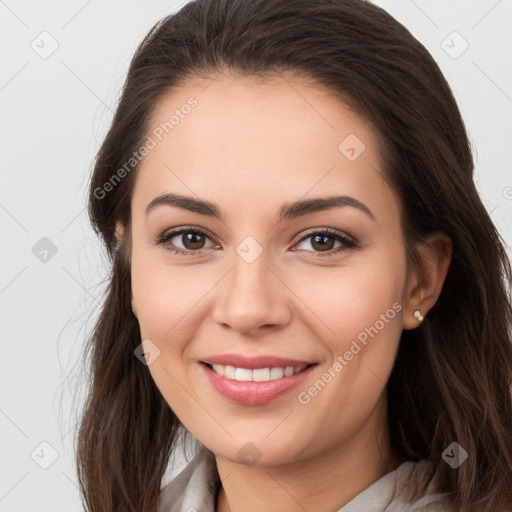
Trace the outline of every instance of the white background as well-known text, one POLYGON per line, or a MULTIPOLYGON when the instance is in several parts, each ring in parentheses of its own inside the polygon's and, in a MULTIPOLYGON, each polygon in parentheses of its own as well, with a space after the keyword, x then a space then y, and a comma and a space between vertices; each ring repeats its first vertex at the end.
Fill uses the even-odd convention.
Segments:
MULTIPOLYGON (((75 364, 98 311, 98 301, 107 269, 103 251, 87 221, 85 194, 92 163, 110 121, 131 58, 138 43, 157 20, 177 9, 179 3, 171 1, 72 0, 48 2, 0 0, 0 47, 2 67, 0 78, 0 138, 1 148, 0 227, 2 235, 0 262, 0 300, 2 355, 0 362, 1 395, 0 414, 0 512, 82 511, 76 482, 71 435, 76 421, 75 410, 81 402, 75 364), (46 30, 59 45, 56 51, 44 60, 31 47, 32 41, 42 47, 40 33, 46 30), (31 250, 42 237, 50 238, 58 252, 44 264, 31 250), (51 461, 52 449, 41 442, 49 443, 59 456, 47 470, 40 467, 30 456, 42 463, 51 461), (75 409, 70 404, 76 394, 75 409)), ((476 178, 483 200, 508 245, 512 243, 512 35, 512 2, 508 0, 414 0, 382 0, 377 2, 406 26, 432 53, 453 89, 470 134, 476 165, 476 178), (470 44, 467 50, 455 60, 443 48, 445 39, 455 30, 470 44)), ((51 39, 45 39, 45 49, 50 48, 51 39)), ((460 40, 452 44, 457 51, 460 40)))

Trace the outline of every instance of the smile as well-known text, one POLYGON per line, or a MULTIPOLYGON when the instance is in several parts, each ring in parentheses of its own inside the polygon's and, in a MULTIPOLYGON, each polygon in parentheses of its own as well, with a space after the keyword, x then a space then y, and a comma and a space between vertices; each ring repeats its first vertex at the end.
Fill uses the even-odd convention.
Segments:
POLYGON ((209 366, 214 372, 229 379, 239 381, 267 382, 267 381, 280 379, 284 377, 289 377, 304 370, 307 366, 292 367, 294 366, 252 369, 240 368, 229 365, 214 364, 209 366))
POLYGON ((305 381, 318 365, 317 363, 298 366, 294 366, 255 368, 236 367, 232 365, 211 364, 204 362, 200 362, 199 367, 212 387, 223 397, 234 403, 241 405, 263 405, 271 402, 291 391, 305 381))

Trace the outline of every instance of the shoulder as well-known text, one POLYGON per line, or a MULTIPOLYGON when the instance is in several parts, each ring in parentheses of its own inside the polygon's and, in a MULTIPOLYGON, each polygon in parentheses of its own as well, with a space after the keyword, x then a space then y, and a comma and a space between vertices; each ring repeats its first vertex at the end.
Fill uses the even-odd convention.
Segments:
POLYGON ((435 468, 433 463, 426 458, 416 462, 412 461, 403 462, 399 467, 383 476, 358 495, 338 512, 450 512, 450 501, 447 493, 443 493, 438 490, 437 482, 434 472, 435 468))
POLYGON ((423 459, 416 462, 410 461, 404 462, 395 470, 396 476, 395 501, 400 504, 404 503, 408 503, 407 510, 415 511, 436 512, 447 512, 451 510, 450 505, 449 493, 440 492, 438 482, 435 472, 435 466, 430 459, 423 459))
POLYGON ((188 510, 200 510, 206 512, 214 512, 216 495, 220 484, 220 479, 217 471, 214 454, 204 447, 202 447, 179 474, 161 490, 160 494, 158 512, 184 512, 188 510))

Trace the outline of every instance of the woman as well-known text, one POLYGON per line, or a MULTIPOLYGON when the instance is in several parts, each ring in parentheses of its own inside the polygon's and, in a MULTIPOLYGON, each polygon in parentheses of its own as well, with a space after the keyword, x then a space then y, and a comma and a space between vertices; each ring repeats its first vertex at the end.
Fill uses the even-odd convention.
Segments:
POLYGON ((91 388, 77 439, 77 461, 84 502, 90 511, 246 511, 508 510, 512 499, 511 306, 507 290, 512 274, 502 240, 480 200, 473 179, 473 159, 464 124, 448 84, 427 50, 387 12, 363 0, 196 0, 154 26, 134 55, 112 125, 98 154, 91 181, 89 211, 94 228, 103 239, 113 263, 108 295, 88 348, 92 373, 91 388), (162 477, 182 438, 196 439, 199 449, 182 473, 161 490, 162 477))

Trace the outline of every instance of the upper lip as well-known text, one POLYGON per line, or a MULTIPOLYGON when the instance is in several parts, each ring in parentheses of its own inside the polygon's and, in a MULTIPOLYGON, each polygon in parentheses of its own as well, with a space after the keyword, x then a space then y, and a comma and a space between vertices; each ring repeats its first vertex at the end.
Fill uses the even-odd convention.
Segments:
POLYGON ((249 357, 238 354, 220 354, 207 357, 201 360, 202 362, 210 364, 217 364, 225 366, 230 365, 239 368, 253 369, 264 368, 272 368, 279 367, 283 368, 288 367, 298 367, 307 366, 315 362, 292 359, 269 355, 262 355, 253 357, 249 357))

